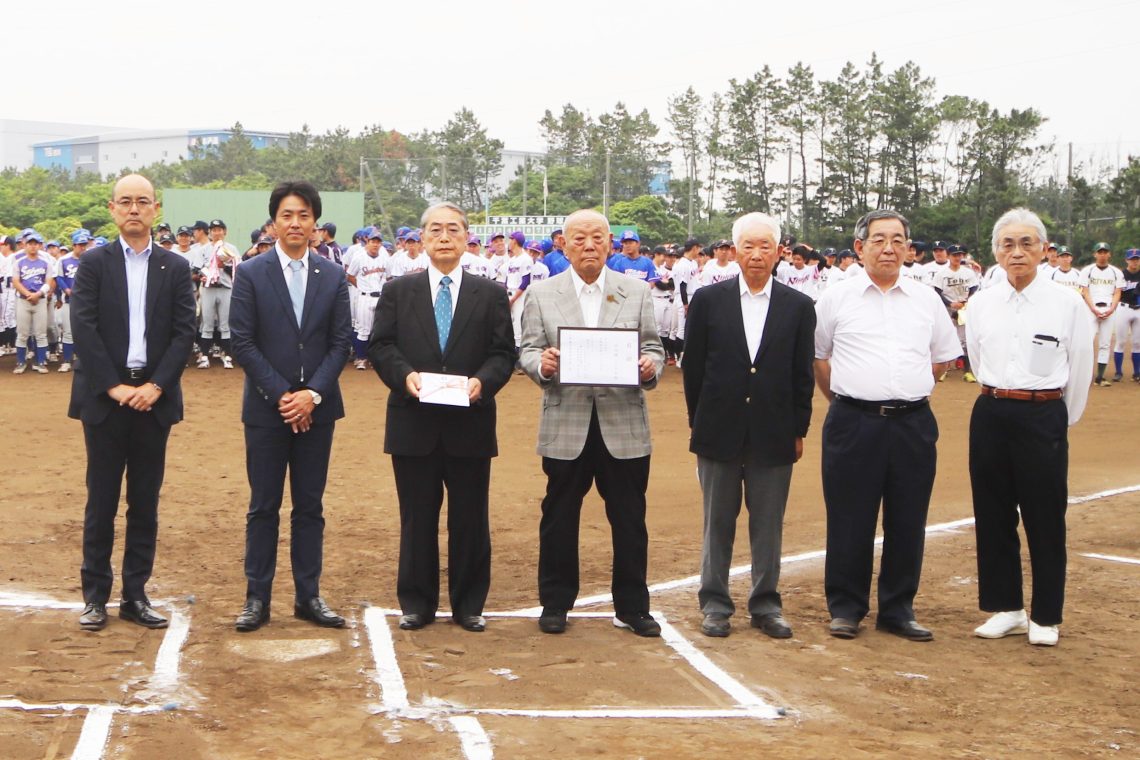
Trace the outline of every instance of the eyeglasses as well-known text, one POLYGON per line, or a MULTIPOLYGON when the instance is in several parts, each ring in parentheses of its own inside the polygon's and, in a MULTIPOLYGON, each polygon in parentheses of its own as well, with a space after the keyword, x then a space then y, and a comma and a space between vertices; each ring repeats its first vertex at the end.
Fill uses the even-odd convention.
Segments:
POLYGON ((141 212, 149 209, 154 205, 154 201, 145 197, 135 199, 127 198, 122 198, 116 199, 112 202, 120 209, 128 212, 132 206, 137 206, 141 212))
POLYGON ((1029 237, 1024 237, 1018 240, 1011 238, 1004 238, 999 241, 997 249, 1003 253, 1011 253, 1018 248, 1030 253, 1038 251, 1042 245, 1042 241, 1029 237))

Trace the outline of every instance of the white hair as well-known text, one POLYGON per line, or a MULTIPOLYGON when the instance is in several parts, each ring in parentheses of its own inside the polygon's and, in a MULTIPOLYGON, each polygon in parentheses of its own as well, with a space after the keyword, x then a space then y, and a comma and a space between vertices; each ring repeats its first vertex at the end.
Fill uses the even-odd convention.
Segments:
POLYGON ((1048 239, 1047 233, 1044 225, 1040 218, 1032 211, 1023 207, 1017 207, 1006 212, 995 222, 992 233, 992 249, 995 254, 998 250, 999 235, 1005 227, 1016 224, 1029 226, 1034 228, 1038 235, 1040 241, 1043 245, 1048 239))
POLYGON ((779 242, 781 237, 781 230, 779 221, 770 215, 759 212, 750 212, 736 219, 732 227, 732 234, 733 244, 739 247, 744 231, 751 226, 759 224, 768 227, 775 241, 779 242))
POLYGON ((426 209, 421 216, 420 223, 421 227, 425 226, 429 217, 436 211, 442 209, 448 209, 457 213, 461 218, 463 226, 465 230, 469 229, 468 221, 466 212, 459 206, 451 202, 443 201, 431 205, 426 209))

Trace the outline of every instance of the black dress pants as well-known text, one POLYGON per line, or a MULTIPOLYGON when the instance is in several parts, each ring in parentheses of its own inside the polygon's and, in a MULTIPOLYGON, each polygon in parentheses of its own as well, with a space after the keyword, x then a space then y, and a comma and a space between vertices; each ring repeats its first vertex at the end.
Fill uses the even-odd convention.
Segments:
POLYGON ((832 402, 823 427, 822 477, 827 516, 827 550, 825 562, 825 591, 831 616, 859 621, 868 614, 876 528, 881 503, 884 538, 878 586, 878 619, 885 622, 903 623, 914 619, 913 602, 920 580, 928 509, 936 465, 937 423, 928 404, 901 416, 885 417, 838 400, 832 402))
POLYGON ((579 538, 580 516, 583 498, 595 482, 605 505, 606 514, 611 527, 613 556, 611 588, 616 612, 620 614, 648 612, 647 566, 648 538, 645 521, 646 511, 645 494, 649 478, 650 456, 617 460, 607 450, 601 433, 595 407, 582 453, 574 461, 543 457, 543 469, 548 478, 546 494, 541 505, 539 575, 539 595, 542 606, 566 610, 572 609, 579 590, 579 538))
POLYGON ((441 444, 428 456, 393 455, 392 459, 400 510, 401 532, 397 585, 397 595, 403 613, 433 617, 439 605, 440 569, 438 535, 440 514, 445 486, 448 498, 448 591, 453 616, 481 615, 489 591, 491 568, 491 545, 489 525, 489 486, 491 459, 487 457, 460 457, 446 454, 441 444))
POLYGON ((88 496, 85 508, 81 581, 85 603, 108 603, 113 580, 111 564, 116 517, 125 471, 127 487, 127 502, 125 547, 122 566, 122 599, 130 601, 147 601, 145 586, 151 576, 155 556, 158 524, 157 513, 159 494, 164 476, 166 446, 170 428, 159 423, 153 413, 135 411, 126 406, 116 406, 100 424, 83 424, 87 458, 86 477, 88 496))
POLYGON ((1061 624, 1066 572, 1066 532, 1068 445, 1067 439, 1068 419, 1066 404, 1060 399, 1039 403, 979 396, 974 406, 970 424, 969 461, 976 529, 980 608, 988 613, 1024 609, 1020 543, 1018 535, 1019 510, 1028 542, 1032 577, 1032 620, 1041 626, 1061 624))

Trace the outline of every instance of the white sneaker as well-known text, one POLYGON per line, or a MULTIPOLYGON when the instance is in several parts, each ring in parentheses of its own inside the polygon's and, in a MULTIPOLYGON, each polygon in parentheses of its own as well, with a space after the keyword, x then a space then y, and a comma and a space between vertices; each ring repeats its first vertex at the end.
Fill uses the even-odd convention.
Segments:
POLYGON ((365 360, 361 359, 354 360, 354 366, 356 370, 366 370, 366 364, 365 360))
POLYGON ((224 369, 234 369, 234 365, 231 357, 227 355, 223 355, 222 360, 222 364, 224 369))
POLYGON ((27 368, 27 364, 17 364, 13 370, 13 374, 23 374, 27 368))
POLYGON ((37 373, 42 374, 47 374, 48 372, 46 365, 37 363, 32 365, 32 369, 37 373))
POLYGON ((63 373, 67 373, 71 371, 71 364, 67 362, 63 362, 58 368, 58 372, 63 373))
POLYGON ((209 369, 210 363, 209 356, 206 354, 202 354, 199 358, 197 364, 197 369, 209 369))
POLYGON ((1030 620, 1028 626, 1028 639, 1030 644, 1037 646, 1056 646, 1059 638, 1059 627, 1055 625, 1051 626, 1045 626, 1039 625, 1030 620))
POLYGON ((1026 612, 1023 610, 999 612, 991 616, 987 622, 976 628, 974 632, 976 636, 989 639, 996 639, 1015 634, 1025 634, 1029 631, 1026 612))

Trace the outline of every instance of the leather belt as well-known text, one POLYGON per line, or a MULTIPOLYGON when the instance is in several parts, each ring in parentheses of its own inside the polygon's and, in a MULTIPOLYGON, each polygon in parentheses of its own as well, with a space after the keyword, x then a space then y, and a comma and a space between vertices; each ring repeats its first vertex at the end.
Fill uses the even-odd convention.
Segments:
POLYGON ((867 401, 839 395, 834 397, 846 404, 859 408, 863 411, 884 417, 897 417, 906 415, 928 406, 929 402, 927 398, 911 401, 899 400, 867 401))
POLYGON ((979 385, 981 394, 995 398, 1040 403, 1063 398, 1063 389, 1034 390, 1012 389, 1003 389, 995 388, 985 385, 979 385))
POLYGON ((380 291, 375 291, 377 292, 368 292, 363 294, 370 297, 378 298, 382 295, 380 291))
POLYGON ((145 380, 147 375, 147 371, 145 367, 141 368, 124 368, 125 379, 129 380, 138 381, 145 380))

